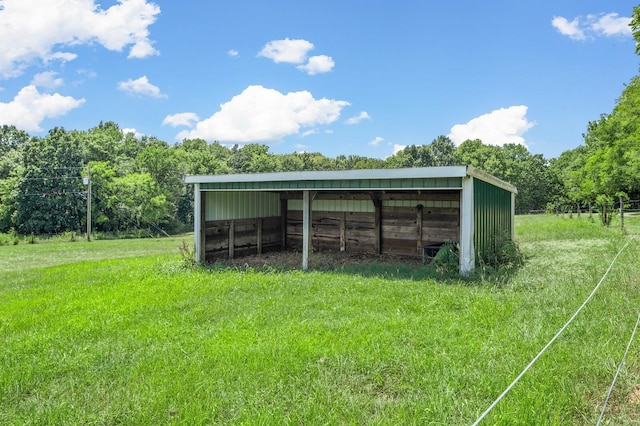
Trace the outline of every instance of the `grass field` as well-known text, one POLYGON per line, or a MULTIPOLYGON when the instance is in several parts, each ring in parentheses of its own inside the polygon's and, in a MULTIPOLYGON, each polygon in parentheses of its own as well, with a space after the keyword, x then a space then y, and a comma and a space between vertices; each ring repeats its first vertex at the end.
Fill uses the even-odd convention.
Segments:
MULTIPOLYGON (((0 425, 315 424, 454 425, 473 423, 563 325, 589 295, 627 239, 632 239, 596 295, 560 338, 486 418, 483 425, 594 424, 637 319, 640 297, 638 285, 640 217, 627 218, 628 236, 622 236, 615 223, 607 230, 587 217, 517 216, 516 235, 527 262, 506 282, 418 279, 391 267, 325 271, 262 269, 184 269, 178 248, 182 239, 58 242, 0 247, 0 425)), ((634 342, 606 412, 606 424, 637 424, 640 420, 640 342, 634 342)))

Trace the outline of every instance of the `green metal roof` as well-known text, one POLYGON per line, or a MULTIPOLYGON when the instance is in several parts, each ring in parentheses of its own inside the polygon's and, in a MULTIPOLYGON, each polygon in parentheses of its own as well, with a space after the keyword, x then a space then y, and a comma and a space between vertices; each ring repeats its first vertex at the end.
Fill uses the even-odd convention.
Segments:
POLYGON ((379 190, 428 189, 462 189, 462 178, 472 176, 511 192, 518 192, 514 187, 488 174, 470 166, 448 166, 444 167, 409 168, 399 169, 375 169, 357 170, 323 171, 282 172, 272 173, 211 175, 189 176, 185 177, 185 183, 198 183, 201 190, 230 191, 308 190, 379 190))
POLYGON ((243 182, 208 182, 200 184, 201 190, 236 191, 250 190, 254 191, 279 190, 387 190, 396 189, 394 190, 408 189, 460 189, 462 184, 461 178, 424 178, 422 179, 368 179, 346 180, 322 180, 300 181, 265 181, 243 182))

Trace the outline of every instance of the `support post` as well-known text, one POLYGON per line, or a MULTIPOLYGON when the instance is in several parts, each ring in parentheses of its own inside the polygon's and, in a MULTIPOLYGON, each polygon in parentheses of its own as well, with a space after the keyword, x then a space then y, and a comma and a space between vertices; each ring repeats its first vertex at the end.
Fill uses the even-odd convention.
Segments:
POLYGON ((422 241, 423 237, 423 207, 420 203, 416 208, 416 214, 417 236, 417 255, 422 256, 423 249, 423 245, 422 241))
POLYGON ((621 229, 624 234, 624 214, 623 197, 621 196, 619 196, 619 201, 620 205, 619 209, 620 217, 621 229))
POLYGON ((257 254, 262 254, 262 243, 263 235, 262 222, 263 222, 262 218, 258 218, 257 221, 257 254))
POLYGON ((87 176, 86 181, 87 187, 87 220, 86 227, 87 241, 91 241, 91 224, 92 220, 91 213, 92 186, 91 181, 90 167, 88 165, 87 170, 87 176))
POLYGON ((203 196, 200 190, 200 184, 195 182, 194 189, 194 257, 196 262, 203 262, 204 258, 203 235, 204 232, 203 227, 203 205, 202 200, 203 196))
POLYGON ((340 251, 345 253, 346 249, 346 212, 342 212, 341 216, 340 217, 340 251))
POLYGON ((460 213, 460 274, 464 276, 468 276, 475 266, 474 233, 474 206, 473 177, 464 177, 462 183, 460 213))
POLYGON ((281 228, 281 251, 285 251, 287 247, 286 242, 287 237, 288 215, 288 199, 280 199, 280 206, 281 228))
POLYGON ((309 261, 310 254, 312 250, 312 202, 313 200, 309 190, 303 190, 303 236, 302 259, 302 266, 303 270, 307 270, 309 261))
POLYGON ((511 215, 510 222, 511 220, 510 233, 510 237, 512 241, 515 240, 515 203, 516 195, 515 193, 511 193, 511 215))
POLYGON ((229 259, 234 259, 235 249, 235 222, 234 220, 230 220, 229 229, 228 242, 229 246, 228 249, 228 253, 229 259))
POLYGON ((374 239, 375 255, 381 255, 382 251, 382 201, 376 197, 374 193, 369 193, 375 209, 374 216, 374 239))

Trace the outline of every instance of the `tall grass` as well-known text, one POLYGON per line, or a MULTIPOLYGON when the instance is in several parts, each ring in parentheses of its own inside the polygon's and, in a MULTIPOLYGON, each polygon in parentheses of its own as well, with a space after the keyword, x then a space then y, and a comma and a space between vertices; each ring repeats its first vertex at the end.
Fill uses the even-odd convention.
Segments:
MULTIPOLYGON (((527 261, 508 284, 501 287, 459 280, 416 279, 385 270, 292 271, 215 269, 184 269, 180 260, 179 242, 100 241, 0 247, 0 424, 470 424, 493 401, 574 312, 591 291, 624 241, 615 229, 606 230, 583 219, 534 216, 517 218, 517 236, 527 261)), ((622 255, 598 294, 565 333, 488 417, 485 424, 593 424, 634 324, 640 302, 636 273, 640 258, 636 240, 622 255)), ((607 420, 613 424, 632 424, 638 420, 638 407, 628 399, 640 378, 637 342, 614 394, 607 420)))

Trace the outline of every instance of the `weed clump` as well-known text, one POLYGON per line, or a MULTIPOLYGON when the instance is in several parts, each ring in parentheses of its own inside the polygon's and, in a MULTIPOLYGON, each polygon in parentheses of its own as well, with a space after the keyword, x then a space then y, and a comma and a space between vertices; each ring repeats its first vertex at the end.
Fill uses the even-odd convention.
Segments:
POLYGON ((192 244, 187 243, 184 239, 179 247, 179 249, 182 266, 186 269, 194 268, 197 264, 195 257, 195 250, 192 244))
POLYGON ((7 233, 0 233, 0 246, 5 245, 18 245, 20 241, 20 237, 18 235, 15 230, 11 229, 11 231, 7 233))
POLYGON ((458 244, 448 239, 440 248, 431 261, 430 266, 434 268, 439 275, 444 276, 454 276, 459 274, 460 263, 459 250, 458 244))
POLYGON ((524 265, 525 258, 517 243, 504 233, 494 235, 491 242, 489 249, 484 252, 478 254, 476 268, 474 272, 473 277, 483 282, 492 282, 498 284, 506 284, 517 270, 524 265))

